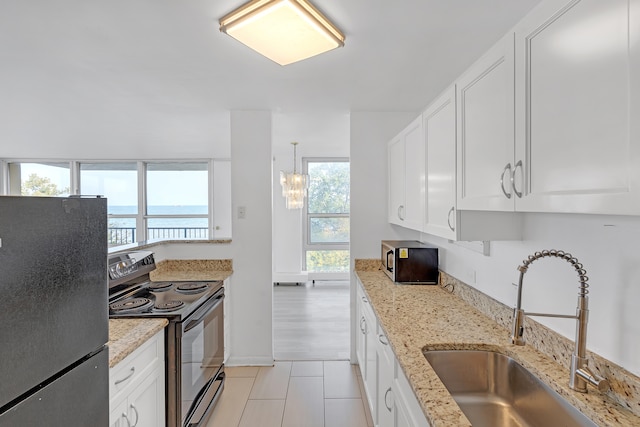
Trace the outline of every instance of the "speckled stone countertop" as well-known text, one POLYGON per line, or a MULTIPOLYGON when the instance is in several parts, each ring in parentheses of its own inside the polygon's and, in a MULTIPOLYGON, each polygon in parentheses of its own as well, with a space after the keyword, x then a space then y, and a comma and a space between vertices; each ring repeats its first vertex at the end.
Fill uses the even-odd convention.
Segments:
POLYGON ((168 244, 204 244, 208 245, 215 244, 230 244, 232 239, 213 239, 177 240, 171 240, 155 239, 141 242, 137 242, 125 245, 114 246, 108 250, 109 254, 125 251, 148 249, 156 246, 168 244))
POLYGON ((211 259, 209 260, 165 260, 161 261, 156 264, 156 270, 150 272, 150 279, 153 281, 201 281, 224 280, 228 278, 233 272, 231 259, 211 259))
POLYGON ((569 372, 552 359, 530 346, 516 346, 511 344, 509 331, 461 299, 439 286, 419 285, 397 285, 389 280, 380 268, 380 264, 369 260, 356 260, 356 273, 383 328, 398 360, 416 395, 428 420, 433 427, 472 426, 469 421, 457 405, 425 358, 422 351, 451 349, 496 351, 511 357, 528 369, 600 426, 640 426, 640 418, 618 404, 609 396, 591 388, 587 394, 575 392, 568 387, 569 372))
POLYGON ((167 319, 159 318, 127 318, 123 319, 109 319, 109 339, 108 343, 109 351, 109 368, 113 367, 168 324, 167 319))

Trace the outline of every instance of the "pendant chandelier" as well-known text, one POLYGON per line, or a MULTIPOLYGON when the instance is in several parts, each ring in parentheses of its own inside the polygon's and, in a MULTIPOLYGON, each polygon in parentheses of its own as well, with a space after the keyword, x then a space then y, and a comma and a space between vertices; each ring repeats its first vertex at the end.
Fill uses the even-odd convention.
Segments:
POLYGON ((309 184, 309 177, 305 174, 296 173, 296 150, 297 142, 292 142, 294 150, 294 162, 293 171, 291 174, 280 170, 280 183, 282 187, 282 193, 286 200, 286 209, 301 209, 304 205, 304 199, 307 193, 307 189, 309 184))

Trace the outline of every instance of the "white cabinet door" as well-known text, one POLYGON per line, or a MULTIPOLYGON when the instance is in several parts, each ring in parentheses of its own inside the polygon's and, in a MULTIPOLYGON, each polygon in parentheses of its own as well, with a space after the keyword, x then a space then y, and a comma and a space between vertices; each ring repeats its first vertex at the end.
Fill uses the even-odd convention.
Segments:
POLYGON ((128 427, 127 424, 132 425, 134 424, 131 421, 127 412, 127 401, 125 400, 115 407, 111 409, 110 413, 109 422, 109 427, 128 427))
POLYGON ((394 393, 393 389, 395 357, 389 346, 388 340, 380 328, 378 328, 377 340, 376 344, 377 350, 377 397, 378 419, 378 426, 394 426, 395 421, 394 412, 394 393))
POLYGON ((631 69, 630 54, 635 48, 636 66, 640 40, 634 40, 629 32, 629 0, 551 0, 542 4, 520 22, 516 28, 516 60, 517 144, 516 161, 523 162, 523 198, 516 198, 516 209, 524 211, 627 214, 640 214, 640 140, 637 132, 638 110, 628 111, 634 104, 633 96, 637 94, 640 69, 631 69), (635 133, 631 133, 635 122, 635 133))
POLYGON ((388 143, 388 221, 393 224, 421 231, 423 222, 424 186, 424 144, 421 117, 418 117, 388 143))
POLYGON ((400 366, 396 360, 396 368, 394 384, 393 385, 396 410, 395 427, 430 427, 430 424, 427 420, 415 395, 409 383, 400 366))
POLYGON ((404 137, 405 149, 405 208, 403 213, 404 219, 404 226, 411 229, 421 231, 423 225, 424 185, 425 175, 424 152, 424 138, 422 128, 422 119, 419 117, 405 129, 404 137))
POLYGON ((365 320, 366 339, 365 344, 365 376, 363 376, 363 380, 374 424, 377 425, 377 416, 378 412, 377 401, 377 370, 376 349, 377 329, 375 316, 370 306, 367 304, 363 306, 363 312, 365 320))
POLYGON ((129 397, 128 415, 132 426, 141 427, 157 427, 164 424, 165 420, 164 405, 164 385, 159 375, 150 375, 142 381, 129 397))
POLYGON ((456 123, 455 84, 432 103, 423 114, 423 128, 425 137, 426 191, 424 232, 432 234, 449 239, 456 239, 455 225, 456 217, 456 123))
POLYGON ((389 143, 388 148, 388 220, 391 224, 404 225, 403 222, 405 207, 405 185, 404 181, 405 177, 405 149, 403 137, 404 136, 400 135, 389 143))
POLYGON ((515 209, 510 188, 510 172, 513 168, 514 148, 514 49, 513 34, 508 34, 469 69, 457 82, 457 107, 458 111, 457 130, 457 209, 510 211, 515 209), (500 181, 503 175, 505 192, 501 189, 500 181))
POLYGON ((365 320, 362 305, 366 303, 366 298, 362 290, 361 285, 358 279, 356 306, 356 317, 357 321, 356 330, 356 356, 361 374, 364 379, 366 376, 366 361, 365 357, 366 341, 366 337, 365 320))

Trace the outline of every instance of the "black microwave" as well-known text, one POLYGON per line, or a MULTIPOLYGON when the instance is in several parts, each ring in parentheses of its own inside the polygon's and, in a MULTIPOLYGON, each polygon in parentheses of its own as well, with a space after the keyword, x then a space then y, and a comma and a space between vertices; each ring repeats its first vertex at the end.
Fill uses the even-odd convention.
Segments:
POLYGON ((386 240, 381 242, 381 259, 384 271, 391 280, 398 283, 431 284, 437 284, 439 276, 438 265, 438 248, 421 243, 417 241, 397 240, 386 240))

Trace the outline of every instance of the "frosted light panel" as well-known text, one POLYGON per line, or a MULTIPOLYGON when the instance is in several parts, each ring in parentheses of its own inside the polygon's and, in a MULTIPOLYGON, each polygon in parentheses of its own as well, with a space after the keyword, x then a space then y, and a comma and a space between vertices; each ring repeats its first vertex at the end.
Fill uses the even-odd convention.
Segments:
POLYGON ((258 11, 238 19, 230 18, 229 22, 221 20, 222 30, 242 43, 266 57, 281 65, 285 65, 299 61, 339 47, 341 43, 316 21, 311 14, 293 1, 286 1, 275 2, 269 7, 262 7, 258 11))

